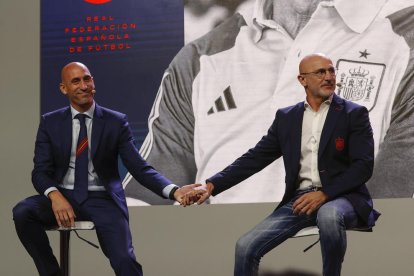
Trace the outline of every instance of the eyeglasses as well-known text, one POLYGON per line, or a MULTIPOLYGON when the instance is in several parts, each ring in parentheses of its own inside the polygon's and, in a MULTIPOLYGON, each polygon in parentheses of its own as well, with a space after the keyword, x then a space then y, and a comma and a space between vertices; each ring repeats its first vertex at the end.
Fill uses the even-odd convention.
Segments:
POLYGON ((332 68, 324 69, 326 68, 321 68, 315 71, 311 72, 304 73, 300 73, 300 75, 306 75, 310 74, 322 79, 323 78, 326 76, 327 72, 332 76, 336 76, 336 73, 335 68, 331 67, 332 68))

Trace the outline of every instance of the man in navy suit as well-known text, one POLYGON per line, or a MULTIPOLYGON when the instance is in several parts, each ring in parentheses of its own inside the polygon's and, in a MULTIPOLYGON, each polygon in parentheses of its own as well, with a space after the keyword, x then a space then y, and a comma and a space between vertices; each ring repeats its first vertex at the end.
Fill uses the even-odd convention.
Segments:
POLYGON ((299 66, 298 80, 306 91, 306 101, 277 111, 276 117, 267 134, 251 149, 222 171, 209 178, 199 192, 190 192, 183 201, 183 206, 198 200, 199 205, 211 195, 215 195, 230 188, 264 168, 278 158, 283 157, 286 174, 286 185, 284 197, 274 212, 237 241, 236 250, 234 275, 239 276, 257 275, 261 257, 303 228, 317 225, 319 229, 323 263, 323 274, 327 276, 339 275, 346 250, 346 229, 358 227, 372 227, 380 214, 373 209, 373 203, 365 184, 372 174, 374 159, 374 141, 368 113, 366 108, 340 98, 334 94, 336 83, 336 75, 332 60, 321 54, 315 54, 304 57, 299 66))
POLYGON ((190 191, 191 185, 180 189, 146 163, 140 155, 134 145, 134 139, 129 126, 126 115, 100 106, 94 102, 95 87, 93 77, 86 66, 75 61, 66 65, 62 71, 61 92, 69 98, 70 106, 42 115, 35 145, 34 168, 32 174, 32 182, 39 195, 32 196, 18 203, 13 210, 13 216, 18 236, 26 249, 33 259, 40 275, 60 275, 59 266, 50 246, 44 228, 58 224, 63 227, 73 227, 75 220, 89 220, 94 222, 98 238, 104 254, 108 257, 116 275, 142 275, 141 265, 136 261, 129 227, 128 212, 124 192, 118 170, 118 156, 120 156, 128 171, 146 187, 162 197, 180 201, 184 193, 190 191))

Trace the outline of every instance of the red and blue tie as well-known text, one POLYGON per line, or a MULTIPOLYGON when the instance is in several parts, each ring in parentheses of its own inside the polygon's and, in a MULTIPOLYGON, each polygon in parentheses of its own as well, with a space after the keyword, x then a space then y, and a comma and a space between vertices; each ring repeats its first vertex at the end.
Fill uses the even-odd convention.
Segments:
POLYGON ((88 196, 88 141, 87 130, 85 120, 87 115, 78 113, 75 118, 79 120, 80 124, 80 128, 76 151, 75 172, 75 178, 74 191, 73 195, 75 200, 80 204, 86 200, 88 196))

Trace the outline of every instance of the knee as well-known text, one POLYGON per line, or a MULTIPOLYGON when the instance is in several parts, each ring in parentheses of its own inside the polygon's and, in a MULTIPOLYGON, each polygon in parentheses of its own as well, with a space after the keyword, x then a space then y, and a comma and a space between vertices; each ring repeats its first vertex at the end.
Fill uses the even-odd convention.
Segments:
POLYGON ((323 206, 318 210, 317 217, 317 225, 319 229, 321 232, 341 228, 345 228, 344 218, 344 214, 334 206, 325 207, 323 206))
POLYGON ((15 205, 12 211, 13 215, 13 219, 16 225, 17 224, 21 224, 28 220, 30 211, 31 209, 29 205, 28 205, 24 200, 15 205))

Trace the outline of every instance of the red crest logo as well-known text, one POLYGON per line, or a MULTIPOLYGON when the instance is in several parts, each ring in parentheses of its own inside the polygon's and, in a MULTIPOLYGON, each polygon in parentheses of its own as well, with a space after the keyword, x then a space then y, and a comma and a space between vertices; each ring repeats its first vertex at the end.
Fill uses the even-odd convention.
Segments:
POLYGON ((342 151, 344 149, 345 145, 345 140, 341 137, 339 137, 335 139, 336 150, 338 151, 342 151))
POLYGON ((98 5, 107 3, 113 1, 111 0, 85 0, 83 1, 91 4, 93 4, 98 5))

